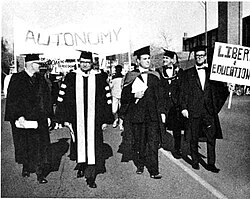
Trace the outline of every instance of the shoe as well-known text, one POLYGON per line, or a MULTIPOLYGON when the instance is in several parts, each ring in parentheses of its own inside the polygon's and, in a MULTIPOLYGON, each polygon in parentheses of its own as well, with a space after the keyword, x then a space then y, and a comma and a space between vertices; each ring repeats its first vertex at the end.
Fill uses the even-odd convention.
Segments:
POLYGON ((173 152, 173 157, 176 159, 181 159, 182 158, 182 154, 180 150, 177 150, 173 152))
POLYGON ((30 177, 30 172, 26 171, 22 171, 22 177, 30 177))
POLYGON ((192 166, 193 169, 198 170, 200 169, 199 163, 193 163, 192 166))
POLYGON ((144 167, 137 167, 136 173, 138 174, 142 174, 144 171, 144 167))
POLYGON ((87 181, 87 185, 91 188, 97 188, 97 184, 96 184, 94 179, 90 178, 87 178, 86 183, 87 181))
POLYGON ((219 173, 220 169, 218 168, 213 164, 208 164, 207 166, 207 170, 212 172, 215 173, 219 173))
POLYGON ((77 178, 81 178, 84 177, 84 171, 80 170, 78 170, 77 174, 77 178))
POLYGON ((49 131, 51 131, 57 128, 54 127, 56 127, 56 123, 54 122, 53 121, 49 127, 49 131))
POLYGON ((40 184, 44 184, 49 182, 43 177, 38 177, 37 179, 40 184))
POLYGON ((156 175, 150 175, 150 178, 157 179, 161 179, 162 177, 162 175, 160 173, 156 175))

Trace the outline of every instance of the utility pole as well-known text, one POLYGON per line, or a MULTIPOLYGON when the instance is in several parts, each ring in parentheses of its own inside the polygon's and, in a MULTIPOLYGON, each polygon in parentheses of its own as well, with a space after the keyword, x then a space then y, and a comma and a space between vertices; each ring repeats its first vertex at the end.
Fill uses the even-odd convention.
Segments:
MULTIPOLYGON (((200 3, 205 12, 204 15, 205 13, 205 41, 204 42, 205 46, 208 46, 207 35, 207 1, 201 1, 201 3, 200 3)), ((207 48, 206 50, 206 55, 207 53, 207 48)))
POLYGON ((208 2, 204 1, 205 11, 205 45, 207 46, 208 45, 207 38, 207 3, 208 2))

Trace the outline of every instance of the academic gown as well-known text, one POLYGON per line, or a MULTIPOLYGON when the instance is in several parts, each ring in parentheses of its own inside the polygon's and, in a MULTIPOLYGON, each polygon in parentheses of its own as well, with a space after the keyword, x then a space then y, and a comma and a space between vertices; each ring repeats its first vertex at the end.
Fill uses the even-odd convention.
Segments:
POLYGON ((103 73, 94 73, 92 70, 90 75, 86 75, 79 70, 77 70, 66 75, 65 79, 60 88, 58 100, 58 106, 56 112, 56 117, 59 121, 71 123, 74 131, 75 141, 71 138, 70 153, 70 159, 75 161, 78 163, 85 163, 89 165, 97 165, 97 169, 103 162, 104 154, 103 147, 104 147, 102 131, 101 127, 103 123, 108 124, 113 122, 113 117, 111 107, 111 98, 110 89, 107 82, 107 76, 103 73))
POLYGON ((49 162, 48 158, 50 141, 47 118, 51 118, 52 114, 51 103, 49 89, 48 85, 43 76, 37 73, 35 78, 33 81, 31 78, 25 71, 21 71, 23 72, 13 74, 8 88, 8 92, 6 104, 5 119, 11 123, 13 139, 15 151, 15 161, 20 164, 25 164, 29 166, 29 171, 34 173, 37 166, 45 164, 49 162), (38 129, 25 129, 15 127, 15 122, 20 116, 24 116, 26 120, 34 121, 38 121, 38 129))
MULTIPOLYGON (((122 133, 123 139, 121 144, 120 144, 118 152, 123 154, 121 162, 127 162, 130 160, 134 160, 134 151, 139 151, 144 154, 147 153, 147 139, 143 139, 143 136, 135 138, 132 132, 132 124, 138 124, 145 123, 147 121, 158 123, 156 128, 160 128, 161 123, 162 125, 160 114, 163 113, 163 96, 159 92, 159 74, 154 71, 148 71, 148 77, 147 84, 148 88, 145 93, 144 98, 140 99, 138 103, 135 103, 136 100, 132 92, 132 85, 136 78, 141 78, 141 73, 137 71, 132 71, 127 74, 124 81, 124 86, 122 91, 121 102, 121 106, 120 110, 119 115, 124 121, 124 132, 122 133), (135 143, 135 140, 139 140, 141 139, 140 143, 135 143)), ((161 136, 159 130, 156 134, 154 139, 155 143, 160 143, 161 136)))
MULTIPOLYGON (((166 119, 165 125, 168 129, 169 130, 184 130, 184 118, 181 113, 180 106, 180 99, 179 101, 180 96, 181 76, 181 75, 183 71, 182 69, 176 70, 175 68, 173 71, 173 76, 168 78, 167 74, 164 75, 162 70, 164 70, 161 68, 156 71, 160 73, 160 92, 162 92, 164 96, 164 104, 166 119)), ((164 131, 165 133, 165 129, 164 127, 164 131)))
MULTIPOLYGON (((205 69, 206 73, 206 77, 204 89, 203 91, 201 85, 199 78, 197 70, 196 70, 195 66, 189 69, 188 69, 183 72, 183 79, 181 89, 180 98, 181 110, 187 109, 189 113, 189 118, 195 118, 200 116, 204 106, 209 115, 214 116, 215 126, 215 130, 214 135, 212 135, 214 139, 223 139, 222 132, 218 115, 226 100, 229 94, 227 86, 222 82, 215 81, 209 80, 210 68, 205 69)), ((185 137, 188 142, 192 139, 192 134, 188 121, 185 133, 185 137)), ((201 138, 205 137, 204 132, 201 132, 200 137, 201 138)))

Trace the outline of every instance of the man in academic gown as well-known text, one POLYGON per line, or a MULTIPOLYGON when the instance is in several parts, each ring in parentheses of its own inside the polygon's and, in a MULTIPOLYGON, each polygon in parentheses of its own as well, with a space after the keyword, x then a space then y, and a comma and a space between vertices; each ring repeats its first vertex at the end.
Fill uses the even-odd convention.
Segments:
POLYGON ((124 123, 129 123, 129 130, 124 125, 124 132, 131 131, 132 135, 132 150, 134 164, 137 168, 136 173, 141 175, 144 171, 144 167, 146 167, 152 179, 159 179, 162 177, 159 171, 158 152, 160 141, 160 133, 161 113, 160 108, 163 108, 162 99, 159 90, 159 78, 156 72, 149 71, 150 65, 150 46, 146 46, 134 52, 134 55, 137 56, 137 60, 139 65, 139 69, 126 75, 124 82, 124 85, 121 98, 121 104, 120 115, 123 120, 124 118, 124 123))
POLYGON ((90 52, 82 51, 79 59, 80 65, 78 69, 67 74, 60 88, 58 99, 58 106, 56 112, 57 119, 62 122, 71 129, 72 136, 70 148, 70 159, 77 162, 76 170, 78 170, 77 175, 78 178, 85 176, 88 185, 92 188, 97 188, 95 181, 98 173, 104 173, 105 171, 104 161, 105 161, 103 153, 104 151, 103 137, 102 132, 104 125, 112 123, 113 117, 111 103, 111 96, 109 86, 107 82, 107 75, 98 72, 92 69, 92 53, 90 52))
POLYGON ((36 172, 39 183, 48 183, 44 176, 49 165, 49 151, 50 140, 48 126, 52 113, 49 87, 44 77, 38 73, 40 65, 39 54, 27 54, 25 58, 25 68, 23 72, 13 74, 9 84, 6 105, 5 120, 11 123, 13 139, 15 151, 15 161, 23 166, 22 177, 29 177, 31 173, 36 172), (29 121, 32 121, 33 125, 29 125, 29 121))
POLYGON ((216 139, 222 139, 222 131, 220 125, 218 114, 225 102, 229 94, 227 86, 224 83, 220 82, 213 81, 209 79, 210 72, 210 68, 205 64, 206 58, 206 46, 197 46, 191 51, 194 51, 195 60, 196 62, 195 66, 184 71, 183 74, 180 98, 181 102, 181 108, 183 116, 188 119, 188 126, 185 132, 185 136, 187 140, 190 144, 191 155, 192 159, 192 168, 198 170, 199 168, 200 157, 198 151, 198 143, 201 136, 206 138, 207 144, 207 170, 217 173, 221 170, 215 166, 216 156, 215 151, 215 147, 216 139))
POLYGON ((156 70, 160 75, 160 92, 162 92, 164 96, 164 106, 166 117, 165 127, 162 133, 166 133, 166 129, 173 131, 174 145, 174 150, 171 152, 176 159, 180 159, 182 157, 181 148, 181 130, 184 130, 184 118, 181 113, 179 99, 180 95, 181 75, 183 70, 177 66, 178 57, 176 53, 172 51, 164 49, 163 60, 163 66, 156 70))

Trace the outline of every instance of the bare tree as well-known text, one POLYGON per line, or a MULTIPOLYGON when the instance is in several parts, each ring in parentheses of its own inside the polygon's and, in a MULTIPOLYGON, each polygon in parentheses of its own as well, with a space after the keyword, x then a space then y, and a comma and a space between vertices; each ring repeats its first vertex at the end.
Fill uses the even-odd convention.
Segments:
POLYGON ((167 32, 163 30, 160 31, 160 36, 162 40, 163 46, 162 47, 166 49, 167 49, 171 48, 172 44, 172 39, 171 35, 167 32))
POLYGON ((2 70, 1 76, 1 80, 2 82, 1 83, 3 88, 3 82, 6 75, 9 74, 10 67, 12 62, 13 62, 13 55, 10 51, 8 41, 2 37, 1 40, 1 72, 2 70))

